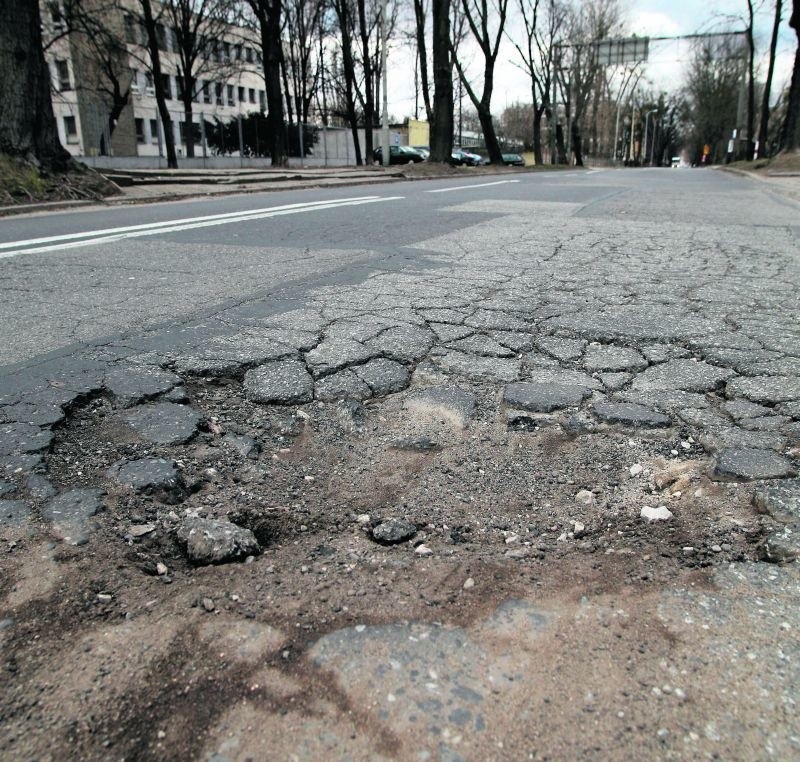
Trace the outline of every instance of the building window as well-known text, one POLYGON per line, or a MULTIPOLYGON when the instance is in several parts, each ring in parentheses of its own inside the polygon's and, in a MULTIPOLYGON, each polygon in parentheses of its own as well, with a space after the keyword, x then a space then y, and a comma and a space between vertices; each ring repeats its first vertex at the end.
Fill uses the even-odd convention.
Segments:
POLYGON ((64 17, 59 3, 55 1, 47 2, 47 5, 50 15, 53 27, 57 31, 63 31, 65 28, 64 17))
POLYGON ((127 43, 134 44, 139 44, 141 38, 139 34, 139 27, 135 18, 131 15, 126 14, 124 18, 125 38, 127 43))
POLYGON ((60 91, 68 91, 72 89, 71 79, 70 78, 68 62, 65 60, 56 60, 55 64, 59 88, 60 91))
POLYGON ((63 119, 64 127, 66 138, 66 142, 70 144, 74 144, 78 142, 78 138, 76 120, 75 116, 65 116, 63 119))
POLYGON ((164 95, 167 100, 171 100, 172 96, 171 77, 167 74, 161 74, 161 82, 164 95))
POLYGON ((229 84, 227 86, 227 96, 228 106, 235 106, 235 90, 233 85, 229 84))
POLYGON ((131 78, 130 89, 132 94, 140 94, 139 81, 139 72, 135 69, 131 69, 131 78))
POLYGON ((231 59, 231 45, 227 42, 222 42, 222 48, 223 62, 228 63, 231 59))
POLYGON ((266 109, 266 98, 265 91, 259 91, 259 102, 261 111, 265 111, 266 109))
POLYGON ((151 72, 147 71, 145 73, 145 86, 146 94, 151 96, 155 96, 154 80, 151 72))
POLYGON ((155 28, 156 34, 156 41, 158 49, 165 52, 169 52, 169 48, 166 28, 161 23, 157 23, 155 28))
POLYGON ((158 144, 159 139, 158 119, 149 119, 150 125, 151 143, 158 144))
POLYGON ((253 104, 257 103, 256 102, 256 92, 254 88, 249 88, 249 102, 253 104))
POLYGON ((237 43, 234 47, 234 61, 242 61, 242 45, 237 43))
POLYGON ((180 75, 176 75, 175 79, 176 85, 176 94, 177 100, 182 101, 184 100, 184 84, 183 79, 180 75))
POLYGON ((215 89, 216 105, 224 105, 223 96, 223 84, 218 82, 215 85, 215 89))
POLYGON ((244 49, 245 55, 245 59, 248 63, 252 63, 253 61, 253 49, 249 47, 245 47, 244 49))
POLYGON ((246 91, 244 87, 240 86, 238 88, 238 99, 239 103, 245 103, 246 101, 246 91))
POLYGON ((144 122, 144 118, 136 118, 135 123, 136 139, 138 144, 144 144, 146 141, 145 137, 144 122))
POLYGON ((261 52, 257 51, 256 51, 255 55, 257 64, 260 66, 263 66, 263 60, 261 52))
POLYGON ((207 81, 205 81, 202 86, 203 94, 203 99, 204 103, 209 104, 211 103, 211 94, 209 84, 211 84, 207 81))

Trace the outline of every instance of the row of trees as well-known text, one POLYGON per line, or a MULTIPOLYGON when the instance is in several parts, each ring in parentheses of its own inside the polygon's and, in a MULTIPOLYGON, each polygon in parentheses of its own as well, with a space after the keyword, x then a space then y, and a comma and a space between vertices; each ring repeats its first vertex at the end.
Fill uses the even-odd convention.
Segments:
MULTIPOLYGON (((312 111, 344 122, 352 129, 358 163, 371 159, 381 95, 383 40, 401 39, 403 29, 416 54, 417 85, 431 129, 432 160, 447 161, 453 145, 454 88, 463 89, 473 109, 491 161, 500 161, 501 148, 492 103, 498 59, 503 51, 526 73, 530 86, 529 128, 525 140, 541 163, 549 151, 556 161, 566 161, 570 151, 580 165, 586 148, 596 155, 619 155, 621 142, 635 145, 642 114, 654 112, 651 156, 657 141, 675 140, 680 133, 705 142, 722 140, 718 117, 736 107, 743 70, 746 76, 746 123, 750 156, 757 123, 762 146, 769 142, 770 98, 778 29, 785 15, 783 0, 772 0, 773 30, 760 110, 756 110, 755 0, 745 0, 745 54, 727 38, 711 39, 698 48, 683 97, 668 99, 638 87, 643 71, 641 64, 608 67, 598 58, 595 41, 624 35, 620 0, 413 0, 407 8, 401 0, 125 0, 62 0, 48 11, 61 22, 42 43, 39 6, 30 0, 0 0, 0 14, 11 22, 0 25, 0 92, 6 111, 0 126, 0 151, 35 156, 41 161, 66 160, 52 118, 49 77, 41 49, 62 34, 80 37, 99 74, 97 86, 107 97, 109 135, 131 95, 127 59, 133 49, 150 75, 164 128, 168 164, 178 165, 163 76, 166 51, 177 76, 187 126, 203 78, 223 77, 232 67, 258 64, 265 84, 267 132, 273 165, 287 162, 286 121, 308 122, 312 111), (635 98, 639 119, 620 127, 620 116, 635 98), (240 43, 230 39, 232 26, 248 30, 240 43), (257 58, 244 60, 248 43, 257 49, 257 58), (520 19, 511 36, 508 26, 511 17, 520 19), (365 130, 363 148, 357 128, 365 130)), ((800 53, 797 57, 777 144, 792 151, 800 147, 800 53)), ((789 23, 800 41, 799 0, 794 0, 789 23)), ((193 155, 192 130, 188 130, 187 155, 193 155)))

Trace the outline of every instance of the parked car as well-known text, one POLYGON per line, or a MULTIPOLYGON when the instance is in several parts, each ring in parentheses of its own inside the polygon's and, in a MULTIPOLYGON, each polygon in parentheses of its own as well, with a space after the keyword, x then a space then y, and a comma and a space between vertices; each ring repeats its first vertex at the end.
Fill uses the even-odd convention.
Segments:
MULTIPOLYGON (((418 151, 408 146, 400 146, 392 145, 390 148, 390 164, 402 164, 417 163, 424 160, 423 155, 418 151)), ((373 152, 374 160, 379 163, 382 163, 382 147, 377 147, 373 152)))
POLYGON ((418 152, 423 156, 424 160, 428 160, 430 156, 430 148, 427 146, 412 146, 412 148, 418 152))
POLYGON ((451 154, 451 164, 458 166, 478 166, 482 161, 480 156, 468 152, 461 149, 454 149, 451 154))
POLYGON ((503 163, 508 166, 525 166, 525 162, 523 157, 519 154, 515 153, 504 153, 502 155, 503 163))

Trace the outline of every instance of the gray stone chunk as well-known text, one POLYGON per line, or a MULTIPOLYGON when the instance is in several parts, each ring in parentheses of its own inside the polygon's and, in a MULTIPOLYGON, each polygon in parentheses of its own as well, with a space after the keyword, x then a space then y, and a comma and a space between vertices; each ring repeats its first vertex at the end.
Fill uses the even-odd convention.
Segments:
POLYGON ((0 456, 0 473, 4 473, 8 474, 17 473, 27 474, 31 473, 44 462, 41 454, 23 454, 21 455, 14 455, 0 456))
POLYGON ((51 524, 52 531, 61 539, 71 545, 82 545, 88 542, 89 534, 94 530, 95 524, 90 519, 103 509, 102 497, 104 493, 100 489, 86 488, 68 490, 45 504, 42 510, 42 517, 51 524))
POLYGON ((515 352, 504 346, 495 340, 480 334, 476 334, 471 336, 449 344, 449 348, 470 354, 489 357, 515 357, 515 352))
POLYGON ((726 418, 712 409, 708 408, 703 409, 693 408, 690 408, 678 411, 678 416, 686 423, 696 429, 706 429, 717 430, 729 427, 730 421, 726 418))
POLYGON ((700 442, 705 449, 712 452, 729 448, 744 448, 767 449, 778 451, 783 450, 787 442, 785 437, 773 432, 751 432, 735 427, 730 427, 721 429, 716 429, 700 435, 700 442))
POLYGON ((267 362, 296 355, 295 348, 273 341, 270 337, 245 333, 228 336, 216 337, 203 346, 198 347, 175 359, 174 365, 178 373, 185 375, 215 377, 238 376, 242 370, 263 364, 267 362))
POLYGON ((382 521, 372 529, 372 538, 379 543, 389 545, 399 543, 411 538, 415 535, 417 530, 415 525, 403 519, 391 518, 382 521))
POLYGON ((32 473, 27 476, 26 481, 26 488, 33 498, 40 500, 46 500, 55 496, 58 492, 48 479, 40 474, 32 473))
POLYGON ((516 314, 502 311, 488 310, 476 310, 473 314, 464 321, 465 325, 475 328, 488 330, 489 329, 526 332, 530 327, 528 323, 523 317, 516 314))
POLYGON ((473 334, 473 329, 464 327, 459 325, 454 325, 443 323, 431 323, 431 327, 439 340, 441 342, 445 343, 464 338, 473 334))
POLYGON ((757 376, 800 376, 800 358, 794 357, 784 357, 786 358, 751 363, 742 365, 739 372, 744 375, 757 376))
POLYGON ((709 403, 704 395, 677 390, 658 390, 656 391, 625 391, 616 395, 620 400, 650 407, 666 412, 672 412, 683 409, 692 408, 709 408, 709 403))
POLYGON ((492 379, 502 381, 512 381, 519 377, 521 369, 521 361, 515 359, 479 357, 452 350, 442 356, 434 358, 434 362, 446 373, 455 374, 474 379, 492 379))
POLYGON ((408 370, 402 365, 391 360, 380 358, 370 361, 363 366, 354 367, 353 370, 359 378, 368 384, 374 396, 381 396, 401 391, 408 386, 410 378, 408 370))
POLYGON ((369 385, 363 380, 351 369, 346 369, 324 377, 317 380, 314 385, 314 399, 325 401, 332 401, 346 399, 364 400, 372 396, 372 391, 369 385))
POLYGON ((466 428, 474 413, 476 403, 476 399, 474 395, 457 387, 445 386, 436 386, 416 392, 408 397, 404 403, 404 407, 408 410, 431 418, 447 420, 461 428, 466 428))
POLYGON ((763 479, 782 479, 796 475, 796 471, 790 460, 772 451, 752 448, 738 448, 734 449, 725 449, 719 452, 711 474, 712 478, 718 480, 749 481, 763 479))
POLYGON ((759 555, 761 560, 771 563, 783 564, 793 562, 800 554, 800 537, 788 527, 784 527, 782 531, 772 533, 766 538, 759 548, 759 555))
POLYGON ((0 498, 1 498, 15 491, 16 487, 11 483, 7 482, 3 480, 0 480, 0 498))
POLYGON ((198 425, 202 418, 200 414, 189 407, 169 402, 160 402, 139 407, 125 413, 123 418, 142 438, 155 444, 172 445, 184 444, 190 440, 196 433, 198 425))
POLYGON ((258 542, 251 531, 227 521, 191 517, 184 520, 177 531, 177 537, 185 545, 188 558, 193 562, 200 565, 216 564, 231 561, 243 560, 248 556, 257 555, 261 550, 258 542))
POLYGON ((542 382, 518 382, 506 386, 503 395, 503 402, 507 405, 532 412, 540 412, 544 413, 560 409, 580 406, 584 399, 590 395, 590 391, 586 387, 542 382))
POLYGON ((509 331, 491 331, 490 336, 504 346, 512 350, 516 353, 528 352, 534 348, 534 339, 533 334, 509 331))
POLYGON ((267 363, 246 373, 244 380, 244 388, 247 398, 253 401, 263 403, 293 404, 311 401, 314 389, 313 380, 302 361, 288 359, 267 363))
POLYGON ((305 359, 314 376, 319 377, 333 373, 350 365, 363 363, 380 354, 379 350, 370 348, 359 342, 348 339, 334 338, 328 337, 315 348, 306 354, 305 359))
POLYGON ((750 378, 738 378, 728 382, 725 394, 729 397, 743 397, 753 402, 772 403, 786 402, 800 400, 800 377, 794 376, 759 376, 750 378))
POLYGON ((18 527, 30 518, 31 514, 31 509, 25 502, 16 500, 0 500, 0 528, 5 528, 18 527))
POLYGON ((753 497, 753 504, 760 511, 768 514, 778 521, 796 526, 800 525, 800 479, 791 479, 772 484, 762 485, 756 488, 753 497))
POLYGON ((243 457, 254 460, 257 459, 261 450, 261 444, 251 436, 229 433, 224 435, 222 440, 224 444, 237 452, 243 457))
POLYGON ((738 420, 738 425, 746 430, 753 431, 774 431, 781 430, 781 428, 793 420, 787 416, 772 415, 755 418, 746 418, 738 420))
POLYGON ((665 344, 653 344, 641 347, 641 351, 649 363, 656 364, 665 362, 671 357, 672 351, 671 345, 665 344))
POLYGON ((62 422, 66 416, 61 405, 43 401, 40 402, 25 402, 7 406, 0 409, 0 420, 7 422, 16 422, 32 424, 37 426, 50 427, 62 422))
POLYGON ((113 465, 108 472, 108 476, 123 485, 143 494, 151 495, 162 502, 169 504, 176 504, 182 501, 186 496, 185 485, 174 461, 158 458, 145 458, 137 460, 122 462, 113 465))
POLYGON ((730 369, 717 367, 700 361, 686 360, 672 360, 665 363, 649 368, 638 376, 633 383, 633 389, 642 391, 655 390, 680 390, 690 392, 702 392, 713 391, 734 374, 730 369))
POLYGON ((778 413, 792 417, 795 420, 800 421, 800 400, 795 402, 785 402, 778 405, 776 409, 778 413))
POLYGON ((433 345, 434 341, 433 333, 429 329, 412 326, 398 326, 386 330, 376 337, 365 343, 373 356, 380 355, 404 363, 416 362, 425 356, 433 345))
POLYGON ((602 371, 640 371, 648 366, 647 360, 636 350, 624 347, 590 345, 586 350, 583 360, 583 365, 589 372, 602 371))
POLYGON ((611 391, 617 391, 623 388, 633 378, 633 374, 624 372, 615 372, 611 373, 599 373, 598 375, 605 388, 611 391))
POLYGON ((607 402, 594 405, 592 409, 596 416, 607 423, 621 424, 626 426, 651 428, 660 427, 667 427, 671 425, 671 420, 668 416, 638 404, 628 403, 607 402))
POLYGON ((723 403, 721 407, 733 418, 736 420, 747 418, 753 418, 772 414, 773 410, 770 408, 744 400, 732 400, 723 403))
POLYGON ((603 386, 599 379, 590 376, 580 371, 560 368, 556 367, 550 367, 528 366, 529 381, 537 383, 545 383, 566 386, 580 386, 589 389, 593 389, 602 390, 603 386))
POLYGON ((560 361, 565 362, 580 359, 587 342, 582 339, 573 339, 549 336, 540 338, 536 342, 537 347, 551 356, 560 361))
POLYGON ((118 405, 127 407, 168 392, 181 383, 180 377, 173 373, 155 367, 129 364, 122 367, 115 367, 106 374, 104 385, 114 396, 118 405))
POLYGON ((6 455, 10 456, 24 454, 38 453, 48 450, 53 440, 53 433, 49 430, 43 430, 38 426, 26 423, 12 423, 0 425, 0 455, 6 455))

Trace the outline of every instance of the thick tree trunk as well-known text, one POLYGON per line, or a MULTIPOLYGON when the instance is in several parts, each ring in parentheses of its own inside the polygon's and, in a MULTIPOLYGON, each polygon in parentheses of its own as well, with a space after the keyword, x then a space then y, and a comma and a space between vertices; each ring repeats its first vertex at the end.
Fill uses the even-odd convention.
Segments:
POLYGON ((168 110, 164 91, 159 49, 156 32, 156 24, 154 19, 150 0, 140 0, 143 13, 143 18, 147 39, 147 44, 151 62, 151 67, 158 111, 161 119, 164 135, 167 158, 167 164, 169 168, 178 168, 174 139, 174 134, 171 117, 168 110))
POLYGON ((334 0, 334 8, 339 22, 343 72, 345 81, 345 103, 347 120, 350 126, 353 139, 356 163, 359 167, 363 164, 355 105, 355 68, 353 58, 352 41, 348 0, 334 0))
POLYGON ((583 161, 582 147, 583 147, 581 131, 578 121, 574 120, 571 127, 572 136, 571 134, 572 145, 575 161, 575 165, 580 167, 584 166, 583 161))
POLYGON ((41 36, 41 23, 38 3, 33 0, 0 0, 0 101, 4 114, 0 122, 0 152, 26 159, 55 171, 60 171, 69 167, 71 160, 69 153, 61 146, 51 100, 51 82, 50 73, 44 58, 41 36))
POLYGON ((487 152, 491 163, 499 165, 503 163, 502 156, 502 151, 496 133, 491 113, 488 106, 481 103, 477 110, 487 152))
POLYGON ((755 54, 754 31, 754 9, 752 0, 748 0, 749 23, 747 28, 748 62, 747 105, 747 117, 746 129, 747 133, 746 154, 746 159, 751 162, 754 156, 755 122, 755 79, 754 62, 755 54))
POLYGON ((761 159, 768 155, 767 142, 769 138, 769 100, 772 89, 772 77, 775 72, 775 52, 778 47, 778 35, 781 23, 781 14, 783 10, 783 0, 775 0, 775 20, 772 26, 772 38, 769 45, 769 63, 767 67, 767 77, 764 83, 764 91, 761 97, 761 118, 758 124, 758 158, 761 159))
POLYGON ((186 156, 192 159, 195 155, 195 146, 193 122, 193 112, 192 95, 190 90, 185 87, 183 100, 184 112, 184 137, 186 148, 186 156))
POLYGON ((281 15, 282 7, 281 0, 261 0, 261 4, 264 9, 261 26, 266 94, 270 135, 270 152, 272 165, 285 167, 288 163, 280 72, 282 56, 281 25, 281 15))
POLYGON ((789 23, 790 27, 795 30, 798 41, 795 57, 786 114, 781 134, 781 152, 787 152, 800 150, 800 0, 793 0, 793 11, 789 23))
POLYGON ((373 70, 369 47, 369 29, 366 16, 365 0, 357 0, 364 79, 364 100, 363 104, 365 139, 364 151, 367 162, 373 161, 373 130, 375 110, 375 98, 373 84, 373 70))
POLYGON ((434 90, 431 119, 430 136, 431 161, 450 162, 452 153, 454 125, 453 68, 450 40, 450 0, 432 0, 432 43, 434 90))

